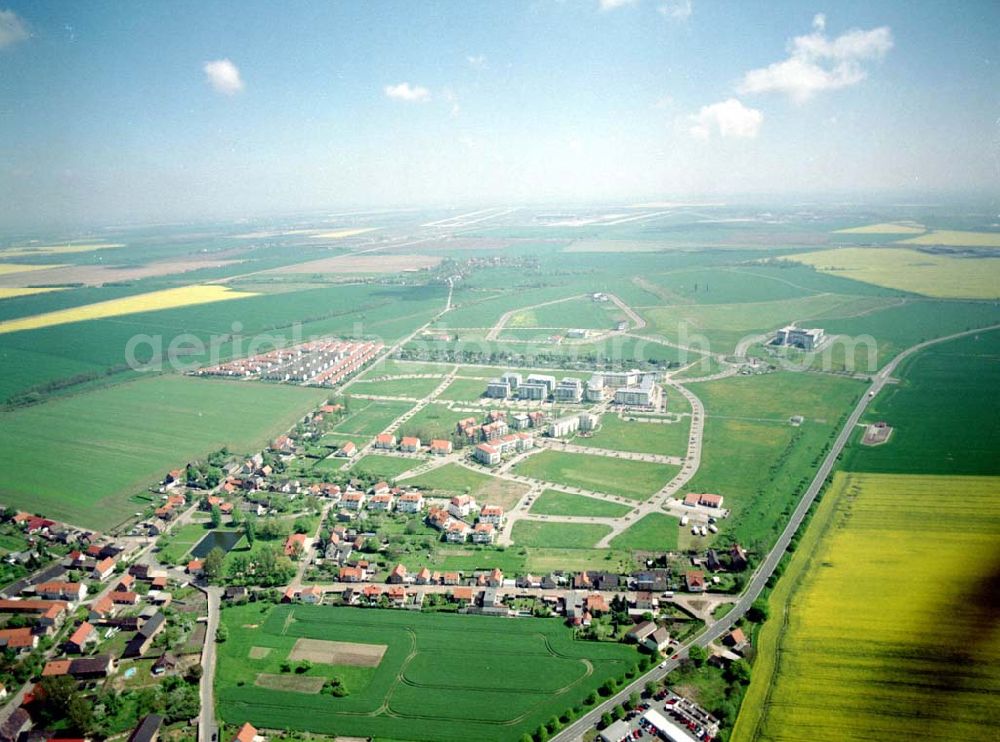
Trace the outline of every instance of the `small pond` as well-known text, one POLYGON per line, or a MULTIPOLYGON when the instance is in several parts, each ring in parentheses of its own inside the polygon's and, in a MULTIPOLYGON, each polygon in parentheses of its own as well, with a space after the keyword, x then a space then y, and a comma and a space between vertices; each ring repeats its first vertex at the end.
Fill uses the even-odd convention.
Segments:
POLYGON ((208 533, 195 545, 191 552, 192 557, 197 558, 204 558, 216 547, 220 548, 225 552, 230 551, 242 537, 242 532, 238 531, 225 531, 215 530, 208 533))

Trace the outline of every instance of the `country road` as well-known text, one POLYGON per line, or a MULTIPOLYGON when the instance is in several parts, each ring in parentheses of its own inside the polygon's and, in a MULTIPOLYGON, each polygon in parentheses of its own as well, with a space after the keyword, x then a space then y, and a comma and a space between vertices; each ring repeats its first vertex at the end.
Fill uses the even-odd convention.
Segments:
POLYGON ((595 726, 603 713, 611 710, 634 692, 642 692, 646 682, 663 678, 677 667, 692 645, 706 646, 728 632, 744 615, 763 590, 820 491, 872 399, 880 392, 900 363, 908 357, 932 345, 967 336, 1000 328, 998 324, 987 327, 965 331, 919 343, 899 353, 873 377, 871 384, 849 415, 831 448, 774 546, 755 572, 746 589, 734 606, 724 617, 710 624, 696 637, 674 654, 678 659, 667 660, 665 668, 658 666, 640 677, 553 737, 553 742, 569 742, 581 739, 584 733, 595 726))

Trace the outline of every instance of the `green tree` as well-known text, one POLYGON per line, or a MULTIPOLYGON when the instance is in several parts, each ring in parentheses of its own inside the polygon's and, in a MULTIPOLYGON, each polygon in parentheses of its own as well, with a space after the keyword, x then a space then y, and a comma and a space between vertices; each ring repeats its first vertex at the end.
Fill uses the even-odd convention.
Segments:
POLYGON ((223 643, 227 641, 229 634, 228 629, 225 624, 221 624, 217 629, 215 639, 217 643, 223 643))
POLYGON ((221 527, 222 523, 222 515, 221 510, 218 505, 211 505, 210 517, 210 521, 212 528, 217 529, 221 527))
POLYGON ((94 726, 93 705, 86 699, 76 692, 68 704, 67 714, 68 718, 76 729, 85 734, 89 734, 94 726))
POLYGON ((203 564, 203 569, 206 579, 212 583, 222 576, 225 559, 225 553, 220 547, 214 547, 205 558, 203 564))
POLYGON ((604 712, 601 716, 601 727, 605 728, 611 725, 614 720, 612 716, 609 712, 604 712))
POLYGON ((244 534, 250 546, 253 547, 256 539, 257 527, 256 517, 248 515, 244 523, 244 534))
POLYGON ((758 598, 751 606, 746 615, 747 619, 754 623, 761 623, 767 619, 769 615, 769 607, 766 598, 758 598))
POLYGON ((707 659, 707 653, 705 649, 697 645, 693 645, 689 650, 688 657, 695 666, 696 667, 702 667, 707 659))

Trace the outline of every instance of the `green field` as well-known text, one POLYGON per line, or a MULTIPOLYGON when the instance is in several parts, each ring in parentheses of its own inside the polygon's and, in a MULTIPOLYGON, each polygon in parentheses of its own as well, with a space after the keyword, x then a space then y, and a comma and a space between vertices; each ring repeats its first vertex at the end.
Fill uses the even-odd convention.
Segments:
POLYGON ((866 421, 884 420, 894 427, 888 443, 874 447, 859 446, 856 439, 847 455, 848 468, 858 471, 942 474, 1000 474, 1000 426, 1000 399, 996 392, 1000 385, 1000 330, 933 345, 907 360, 895 374, 903 379, 900 384, 887 386, 873 402, 866 413, 866 421))
POLYGON ((412 407, 411 403, 396 401, 376 401, 353 398, 347 398, 348 411, 345 417, 333 428, 333 432, 372 437, 380 433, 397 418, 412 407))
POLYGON ((601 499, 571 494, 556 490, 546 489, 538 496, 529 511, 536 514, 550 515, 587 516, 600 517, 621 517, 632 510, 629 506, 606 501, 601 499))
MULTIPOLYGON (((836 434, 841 422, 865 388, 862 382, 841 377, 809 373, 778 372, 764 375, 734 377, 689 385, 705 404, 706 416, 701 467, 685 488, 685 492, 708 492, 722 494, 732 516, 719 522, 720 534, 733 538, 760 554, 775 539, 791 509, 821 460, 826 445, 836 434), (794 427, 787 422, 794 415, 803 415, 806 421, 799 427, 794 427)), ((679 545, 686 546, 686 536, 682 533, 679 545)))
POLYGON ((689 429, 689 418, 684 418, 679 422, 662 423, 658 422, 645 422, 623 419, 614 414, 604 414, 601 418, 601 428, 590 437, 577 435, 572 442, 577 445, 621 451, 664 455, 681 456, 686 454, 689 429))
POLYGON ((0 467, 5 472, 0 488, 3 502, 82 526, 105 529, 132 515, 136 507, 127 498, 160 480, 167 471, 225 446, 238 453, 260 450, 270 438, 292 426, 296 420, 326 398, 326 391, 285 385, 239 383, 170 375, 155 377, 0 414, 0 467))
POLYGON ((260 728, 308 731, 323 734, 420 741, 501 740, 517 739, 581 701, 609 677, 618 677, 637 663, 636 651, 623 645, 573 641, 571 630, 552 619, 501 620, 496 618, 340 608, 251 604, 224 610, 222 620, 229 630, 229 639, 219 646, 217 685, 218 712, 225 723, 238 724, 248 721, 260 728), (387 649, 376 669, 314 664, 304 677, 340 677, 351 692, 345 698, 255 686, 259 674, 280 674, 280 666, 299 637, 384 645, 387 649), (253 659, 253 647, 270 649, 265 658, 253 659))
POLYGON ((445 389, 439 396, 438 399, 456 401, 476 401, 482 397, 486 389, 486 381, 475 378, 455 378, 445 389))
POLYGON ((618 307, 610 302, 603 303, 597 302, 588 297, 564 301, 518 312, 511 316, 506 326, 511 329, 540 327, 551 328, 582 328, 600 330, 609 330, 614 328, 617 321, 626 317, 618 307))
POLYGON ((838 473, 770 600, 770 618, 758 636, 753 678, 731 739, 741 742, 796 739, 837 741, 871 739, 983 740, 995 738, 1000 687, 1000 646, 996 633, 996 546, 1000 533, 1000 478, 838 473), (950 503, 975 503, 975 510, 959 522, 942 516, 950 503))
POLYGON ((650 513, 611 540, 611 547, 621 549, 657 551, 670 551, 677 549, 679 526, 679 519, 662 513, 650 513))
POLYGON ((422 474, 406 479, 407 484, 434 492, 451 493, 473 492, 495 480, 490 476, 453 463, 449 463, 422 474))
MULTIPOLYGON (((350 471, 356 474, 365 474, 384 479, 390 480, 422 463, 421 460, 382 454, 369 454, 358 459, 352 464, 350 471)), ((332 462, 332 466, 339 469, 345 460, 336 458, 324 460, 332 462)))
POLYGON ((631 461, 600 456, 546 450, 520 461, 512 468, 515 474, 572 487, 615 495, 635 500, 645 500, 661 488, 679 471, 679 467, 639 461, 631 461))
POLYGON ((429 403, 417 412, 399 428, 397 436, 418 436, 425 442, 436 438, 450 440, 454 432, 457 421, 470 416, 470 413, 462 413, 454 412, 445 405, 438 403, 429 403))
POLYGON ((542 547, 564 549, 593 548, 599 540, 609 533, 611 528, 603 524, 549 523, 535 521, 519 520, 513 527, 511 537, 515 544, 528 547, 542 547))
POLYGON ((366 395, 420 399, 432 393, 441 383, 441 377, 432 378, 391 379, 385 380, 359 381, 352 385, 350 392, 355 395, 366 395))

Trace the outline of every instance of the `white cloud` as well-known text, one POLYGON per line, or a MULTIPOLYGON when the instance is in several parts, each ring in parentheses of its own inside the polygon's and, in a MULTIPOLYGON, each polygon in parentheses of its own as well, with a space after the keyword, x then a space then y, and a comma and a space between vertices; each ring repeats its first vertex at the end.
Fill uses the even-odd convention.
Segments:
POLYGON ((244 89, 244 83, 241 77, 240 72, 236 65, 227 58, 206 62, 203 67, 207 81, 214 90, 226 95, 234 95, 244 89))
POLYGON ((819 92, 847 87, 861 82, 867 75, 862 63, 882 59, 893 46, 891 30, 885 26, 869 30, 853 29, 831 40, 825 35, 826 17, 821 13, 814 16, 812 33, 794 38, 789 46, 789 57, 782 61, 747 72, 738 87, 740 93, 782 92, 797 102, 804 102, 819 92))
POLYGON ((690 117, 691 126, 689 130, 692 135, 701 139, 710 139, 715 132, 722 137, 755 138, 763 120, 763 114, 758 110, 746 107, 738 99, 731 98, 724 101, 702 107, 698 113, 690 117))
POLYGON ((481 54, 479 55, 470 55, 466 57, 468 64, 477 69, 482 69, 486 67, 487 63, 487 57, 481 54))
POLYGON ((25 23, 13 10, 0 10, 0 49, 27 39, 30 35, 25 23))
POLYGON ((667 0, 658 6, 658 12, 665 17, 677 21, 686 21, 692 15, 693 9, 691 0, 667 0))
POLYGON ((430 92, 427 88, 417 85, 412 86, 407 82, 403 82, 396 85, 387 85, 384 89, 385 95, 391 99, 409 102, 424 102, 430 100, 430 92))
POLYGON ((452 89, 448 88, 444 88, 441 92, 441 97, 446 103, 450 104, 450 114, 452 117, 456 117, 461 113, 461 108, 458 97, 452 89))
POLYGON ((653 108, 661 110, 667 109, 673 106, 674 100, 672 96, 668 95, 664 95, 658 99, 653 103, 653 108))
POLYGON ((613 10, 636 2, 636 0, 600 0, 600 9, 603 11, 613 10))

